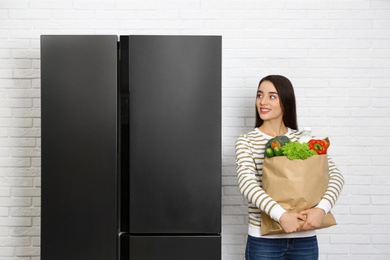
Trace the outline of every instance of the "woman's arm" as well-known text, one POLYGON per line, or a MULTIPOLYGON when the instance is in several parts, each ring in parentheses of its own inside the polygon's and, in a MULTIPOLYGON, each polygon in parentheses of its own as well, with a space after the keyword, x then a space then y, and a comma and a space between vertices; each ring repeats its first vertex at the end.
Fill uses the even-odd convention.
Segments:
POLYGON ((286 211, 263 190, 260 186, 256 178, 256 165, 254 160, 254 156, 250 147, 250 143, 248 139, 243 135, 238 138, 236 145, 236 153, 237 175, 240 192, 246 197, 248 201, 264 212, 277 222, 279 222, 280 218, 286 211))

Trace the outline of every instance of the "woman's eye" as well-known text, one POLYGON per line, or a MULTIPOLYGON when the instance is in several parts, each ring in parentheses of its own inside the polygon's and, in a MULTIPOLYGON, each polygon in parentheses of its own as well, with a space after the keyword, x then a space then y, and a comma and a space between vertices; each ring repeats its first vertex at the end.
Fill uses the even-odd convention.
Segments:
POLYGON ((271 99, 275 99, 277 97, 273 95, 270 96, 271 99))

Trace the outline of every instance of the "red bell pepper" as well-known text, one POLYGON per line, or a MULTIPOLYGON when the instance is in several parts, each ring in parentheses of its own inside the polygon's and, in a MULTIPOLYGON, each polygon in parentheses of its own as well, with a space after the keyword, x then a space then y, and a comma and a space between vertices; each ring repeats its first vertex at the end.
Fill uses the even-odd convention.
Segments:
POLYGON ((326 154, 327 150, 325 143, 323 140, 319 140, 311 139, 308 143, 309 146, 311 150, 313 150, 317 152, 317 154, 321 155, 322 154, 326 154))

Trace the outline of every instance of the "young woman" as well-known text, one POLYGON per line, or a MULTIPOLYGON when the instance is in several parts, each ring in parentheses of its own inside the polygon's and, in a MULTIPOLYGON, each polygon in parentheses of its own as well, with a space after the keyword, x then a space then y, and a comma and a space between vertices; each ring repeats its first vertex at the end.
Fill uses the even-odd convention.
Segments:
POLYGON ((315 231, 322 223, 326 215, 334 205, 342 189, 344 181, 343 177, 330 158, 328 156, 330 180, 328 188, 319 204, 314 208, 304 210, 298 213, 290 213, 285 210, 262 189, 262 164, 264 160, 264 148, 268 140, 276 136, 285 135, 292 141, 297 141, 303 132, 298 130, 297 122, 295 98, 293 87, 290 81, 285 77, 277 75, 269 75, 261 80, 257 89, 256 108, 256 125, 254 130, 239 137, 236 143, 236 157, 238 182, 241 193, 248 199, 249 222, 247 246, 245 254, 247 260, 284 259, 311 260, 318 259, 318 245, 315 231), (260 227, 261 223, 260 216, 262 211, 279 223, 287 234, 261 236, 260 227), (301 227, 298 222, 299 218, 305 222, 301 227))

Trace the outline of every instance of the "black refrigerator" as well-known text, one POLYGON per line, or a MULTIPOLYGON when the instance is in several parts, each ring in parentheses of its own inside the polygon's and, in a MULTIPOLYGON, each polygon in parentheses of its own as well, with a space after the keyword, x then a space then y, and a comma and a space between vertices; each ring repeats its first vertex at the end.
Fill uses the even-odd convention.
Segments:
POLYGON ((41 260, 132 260, 183 259, 190 260, 221 259, 221 36, 132 35, 128 36, 106 35, 42 35, 41 41, 42 181, 41 244, 41 260))

